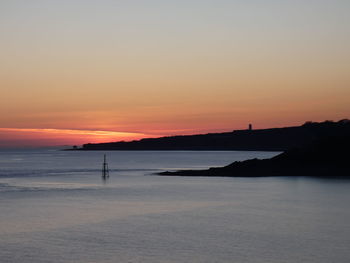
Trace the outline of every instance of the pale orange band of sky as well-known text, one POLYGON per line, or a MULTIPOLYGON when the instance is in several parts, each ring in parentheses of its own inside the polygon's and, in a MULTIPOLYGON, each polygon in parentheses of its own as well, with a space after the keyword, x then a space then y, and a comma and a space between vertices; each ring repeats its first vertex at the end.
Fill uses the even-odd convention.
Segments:
POLYGON ((104 131, 82 130, 56 129, 38 129, 0 128, 0 147, 11 147, 15 146, 19 147, 38 146, 53 146, 76 145, 80 145, 89 142, 111 142, 116 140, 128 141, 140 139, 146 137, 156 137, 153 135, 148 135, 140 133, 130 133, 122 132, 104 131))

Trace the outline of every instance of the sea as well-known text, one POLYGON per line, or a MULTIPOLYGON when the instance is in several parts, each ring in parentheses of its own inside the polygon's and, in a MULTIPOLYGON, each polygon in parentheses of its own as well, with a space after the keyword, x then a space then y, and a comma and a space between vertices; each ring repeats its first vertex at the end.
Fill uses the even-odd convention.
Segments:
POLYGON ((216 262, 289 263, 296 262, 335 263, 350 262, 350 180, 340 178, 296 177, 233 178, 185 177, 156 176, 157 172, 184 169, 204 169, 253 158, 269 158, 279 153, 273 152, 210 151, 62 151, 55 149, 34 149, 30 150, 0 150, 0 263, 21 263, 57 263, 86 263, 143 262, 147 263, 168 262, 216 262), (101 176, 103 154, 106 154, 111 176, 104 180, 101 176))

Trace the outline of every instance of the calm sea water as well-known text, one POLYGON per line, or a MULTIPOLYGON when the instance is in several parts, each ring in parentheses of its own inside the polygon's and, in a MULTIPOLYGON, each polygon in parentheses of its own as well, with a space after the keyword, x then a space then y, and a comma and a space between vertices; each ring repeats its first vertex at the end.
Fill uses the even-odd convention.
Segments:
POLYGON ((164 262, 316 262, 350 262, 350 180, 309 178, 301 177, 261 178, 204 178, 166 177, 152 176, 155 172, 177 169, 196 169, 225 165, 233 161, 251 158, 269 158, 277 153, 256 152, 107 152, 111 173, 109 180, 102 181, 100 170, 104 152, 68 152, 40 150, 34 151, 0 151, 0 262, 164 262))

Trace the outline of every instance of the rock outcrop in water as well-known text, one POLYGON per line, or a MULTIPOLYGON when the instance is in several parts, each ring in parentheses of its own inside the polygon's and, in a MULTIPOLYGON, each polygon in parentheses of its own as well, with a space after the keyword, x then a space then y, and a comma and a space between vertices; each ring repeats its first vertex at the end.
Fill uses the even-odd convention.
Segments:
POLYGON ((293 127, 278 128, 255 130, 239 130, 231 132, 196 135, 176 136, 156 138, 149 138, 136 141, 126 142, 122 141, 118 142, 91 144, 86 144, 81 148, 77 149, 75 148, 70 150, 243 150, 266 151, 284 151, 293 147, 299 147, 307 143, 324 137, 335 136, 350 134, 350 120, 342 120, 338 122, 329 121, 318 123, 308 122, 301 126, 293 127))
POLYGON ((223 177, 255 177, 278 176, 327 176, 331 177, 338 176, 350 176, 350 134, 346 136, 329 137, 312 143, 306 146, 292 149, 287 151, 272 158, 263 160, 255 159, 233 163, 227 166, 219 168, 211 168, 207 170, 186 170, 171 172, 163 172, 158 175, 175 176, 200 176, 223 177))

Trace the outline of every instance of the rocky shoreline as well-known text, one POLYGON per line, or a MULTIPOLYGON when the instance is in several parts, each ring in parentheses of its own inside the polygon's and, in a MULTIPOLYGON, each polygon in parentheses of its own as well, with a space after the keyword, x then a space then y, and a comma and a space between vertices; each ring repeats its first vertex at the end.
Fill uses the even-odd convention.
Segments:
POLYGON ((295 148, 284 152, 270 159, 258 160, 260 159, 254 159, 232 163, 224 167, 215 167, 205 170, 191 170, 169 171, 158 173, 158 175, 165 176, 186 176, 219 177, 257 177, 280 176, 325 176, 329 177, 342 176, 350 177, 350 169, 349 165, 350 157, 350 136, 343 136, 341 137, 330 137, 312 143, 303 147, 295 148))

